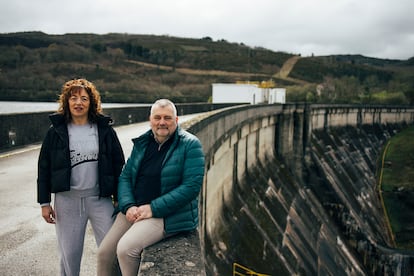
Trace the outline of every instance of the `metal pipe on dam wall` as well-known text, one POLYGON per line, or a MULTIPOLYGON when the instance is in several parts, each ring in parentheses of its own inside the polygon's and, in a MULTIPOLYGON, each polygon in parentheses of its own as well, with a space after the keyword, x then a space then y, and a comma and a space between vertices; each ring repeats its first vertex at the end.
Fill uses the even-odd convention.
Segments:
POLYGON ((201 139, 206 155, 206 173, 200 201, 201 216, 200 235, 207 275, 246 275, 234 273, 238 270, 257 275, 411 275, 414 271, 414 253, 391 248, 377 194, 375 172, 378 155, 386 140, 397 132, 414 123, 414 107, 355 106, 349 105, 333 106, 289 104, 285 105, 251 105, 235 107, 213 112, 207 117, 189 127, 189 131, 194 133, 201 139))

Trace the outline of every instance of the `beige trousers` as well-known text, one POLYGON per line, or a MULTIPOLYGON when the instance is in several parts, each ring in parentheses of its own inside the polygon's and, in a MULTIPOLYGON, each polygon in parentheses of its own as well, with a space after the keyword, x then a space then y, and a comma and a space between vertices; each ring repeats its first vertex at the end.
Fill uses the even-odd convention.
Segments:
POLYGON ((137 276, 139 268, 140 260, 142 251, 144 248, 156 243, 166 237, 164 230, 164 222, 162 218, 152 218, 143 220, 132 224, 127 220, 125 215, 119 212, 113 225, 102 242, 98 250, 98 255, 97 276, 112 276, 119 275, 118 263, 123 276, 137 276))

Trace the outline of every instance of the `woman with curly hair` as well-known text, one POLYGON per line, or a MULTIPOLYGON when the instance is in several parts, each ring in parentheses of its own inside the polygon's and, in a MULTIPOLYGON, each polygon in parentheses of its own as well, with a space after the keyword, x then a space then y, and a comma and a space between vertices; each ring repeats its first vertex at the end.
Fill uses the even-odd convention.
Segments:
POLYGON ((123 152, 116 133, 111 125, 111 118, 102 114, 100 95, 94 84, 85 79, 75 79, 67 82, 63 85, 59 100, 59 107, 57 112, 49 116, 52 124, 42 144, 38 162, 38 176, 37 180, 38 200, 41 206, 42 216, 47 223, 55 224, 60 258, 60 267, 61 275, 79 275, 86 228, 88 221, 91 223, 98 247, 113 223, 114 206, 117 202, 117 187, 118 179, 125 161, 123 152), (51 205, 53 193, 54 199, 51 205))

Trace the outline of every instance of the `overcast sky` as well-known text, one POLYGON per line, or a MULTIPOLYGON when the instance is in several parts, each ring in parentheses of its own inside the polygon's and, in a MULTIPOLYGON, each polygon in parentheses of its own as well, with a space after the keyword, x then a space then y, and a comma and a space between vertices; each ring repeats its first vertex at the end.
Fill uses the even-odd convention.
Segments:
POLYGON ((0 33, 31 31, 41 31, 48 34, 87 33, 105 34, 112 32, 120 33, 164 35, 191 38, 200 38, 208 36, 215 40, 224 39, 229 42, 242 43, 252 47, 262 47, 273 50, 302 55, 360 54, 371 57, 395 59, 407 59, 414 56, 414 0, 197 0, 43 0, 0 0, 0 33))

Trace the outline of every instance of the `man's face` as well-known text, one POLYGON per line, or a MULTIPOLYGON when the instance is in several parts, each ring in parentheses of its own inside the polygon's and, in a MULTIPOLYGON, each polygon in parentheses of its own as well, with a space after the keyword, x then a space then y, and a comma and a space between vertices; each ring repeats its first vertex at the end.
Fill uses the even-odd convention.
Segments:
POLYGON ((150 122, 151 128, 158 142, 162 143, 176 130, 178 123, 178 117, 174 115, 172 107, 168 106, 163 107, 157 106, 153 110, 152 114, 150 116, 150 122))

